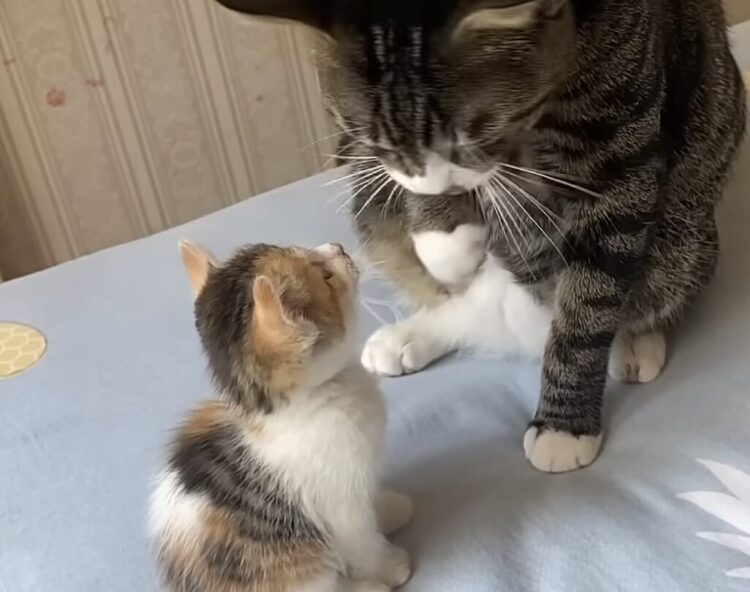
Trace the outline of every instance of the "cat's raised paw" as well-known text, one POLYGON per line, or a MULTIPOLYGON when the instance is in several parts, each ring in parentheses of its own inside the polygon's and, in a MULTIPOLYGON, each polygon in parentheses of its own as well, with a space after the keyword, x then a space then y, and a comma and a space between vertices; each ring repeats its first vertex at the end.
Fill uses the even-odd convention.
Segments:
POLYGON ((525 434, 523 442, 525 454, 532 466, 541 471, 551 473, 559 473, 577 470, 590 464, 595 460, 601 445, 602 435, 588 436, 584 435, 575 436, 567 432, 548 430, 540 430, 536 427, 529 427, 525 434))
POLYGON ((374 333, 366 342, 361 358, 362 365, 371 373, 394 377, 420 371, 436 358, 440 354, 439 349, 426 338, 409 326, 408 321, 404 323, 383 326, 374 333))
POLYGON ((608 369, 609 375, 616 380, 628 383, 648 383, 656 379, 661 373, 666 361, 666 340, 662 332, 654 332, 635 336, 617 336, 612 346, 608 369))

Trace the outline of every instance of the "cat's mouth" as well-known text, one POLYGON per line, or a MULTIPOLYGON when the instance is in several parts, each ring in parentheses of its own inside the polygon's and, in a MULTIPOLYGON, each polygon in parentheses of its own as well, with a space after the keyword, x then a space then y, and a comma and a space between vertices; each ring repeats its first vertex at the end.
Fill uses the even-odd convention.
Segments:
POLYGON ((477 170, 461 166, 439 157, 428 157, 423 168, 423 175, 409 175, 397 169, 386 167, 387 172, 393 180, 413 194, 429 196, 442 195, 457 195, 466 193, 485 185, 492 177, 495 171, 491 168, 484 170, 477 170))

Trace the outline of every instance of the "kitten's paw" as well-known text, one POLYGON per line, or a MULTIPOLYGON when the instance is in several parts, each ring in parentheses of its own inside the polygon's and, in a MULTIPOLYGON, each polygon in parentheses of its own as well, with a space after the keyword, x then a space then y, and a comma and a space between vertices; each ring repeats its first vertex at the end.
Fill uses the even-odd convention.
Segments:
POLYGON ((523 444, 526 457, 535 468, 541 471, 551 473, 560 473, 576 470, 589 465, 595 460, 601 445, 602 436, 575 436, 566 432, 550 430, 541 430, 536 427, 529 427, 525 434, 523 444))
POLYGON ((611 348, 608 372, 612 378, 619 381, 629 383, 647 383, 656 379, 660 374, 666 362, 666 340, 664 334, 660 332, 656 332, 635 336, 617 336, 611 348))
POLYGON ((411 576, 411 569, 410 560, 408 552, 404 549, 395 545, 389 545, 386 552, 385 563, 381 581, 393 587, 398 587, 406 583, 411 576))
POLYGON ((412 373, 421 370, 441 355, 440 348, 409 325, 408 321, 404 323, 383 326, 374 333, 366 342, 361 358, 362 365, 371 373, 394 377, 412 373))
POLYGON ((405 527, 410 523, 414 513, 414 504, 410 497, 404 494, 388 490, 384 490, 378 494, 377 505, 379 526, 384 534, 389 535, 394 533, 405 527))
POLYGON ((452 232, 434 231, 425 231, 412 234, 412 239, 417 255, 430 274, 441 283, 448 285, 462 284, 471 278, 486 256, 486 247, 487 231, 485 227, 472 224, 464 224, 456 227, 452 232))
POLYGON ((381 582, 377 582, 362 580, 356 580, 348 582, 348 586, 344 587, 345 592, 392 592, 392 586, 381 582))

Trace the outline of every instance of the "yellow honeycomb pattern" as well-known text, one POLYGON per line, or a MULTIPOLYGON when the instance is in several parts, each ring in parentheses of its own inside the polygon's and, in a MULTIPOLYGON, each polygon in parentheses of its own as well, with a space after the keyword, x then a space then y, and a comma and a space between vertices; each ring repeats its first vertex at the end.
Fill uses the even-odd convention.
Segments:
POLYGON ((43 356, 47 348, 46 338, 38 331, 31 327, 19 324, 7 323, 0 323, 0 379, 8 378, 21 373, 35 365, 43 356))

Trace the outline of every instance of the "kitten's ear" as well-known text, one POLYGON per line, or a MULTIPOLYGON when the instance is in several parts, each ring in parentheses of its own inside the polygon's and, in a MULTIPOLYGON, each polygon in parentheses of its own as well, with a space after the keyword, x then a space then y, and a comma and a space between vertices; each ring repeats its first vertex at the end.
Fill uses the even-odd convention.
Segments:
POLYGON ((215 265, 213 258, 208 254, 189 242, 182 239, 179 243, 179 248, 194 298, 197 298, 204 286, 208 277, 210 271, 215 265))
POLYGON ((237 12, 258 16, 295 21, 323 30, 327 28, 331 11, 331 0, 216 0, 222 5, 237 12))
POLYGON ((287 327, 291 327, 292 323, 286 313, 279 293, 271 279, 262 275, 255 278, 252 289, 255 309, 255 316, 259 324, 263 327, 270 330, 277 330, 287 327))

